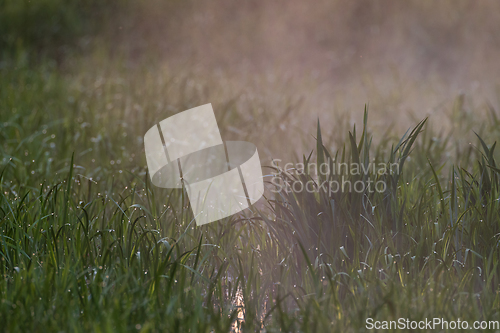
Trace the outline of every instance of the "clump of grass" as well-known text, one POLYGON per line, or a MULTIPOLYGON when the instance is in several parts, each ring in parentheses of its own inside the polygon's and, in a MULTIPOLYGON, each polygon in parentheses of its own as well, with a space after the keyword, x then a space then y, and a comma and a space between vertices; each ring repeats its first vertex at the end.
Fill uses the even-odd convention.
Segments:
MULTIPOLYGON (((288 192, 283 191, 270 204, 274 219, 264 219, 286 250, 281 255, 287 259, 282 264, 287 270, 286 279, 279 277, 280 285, 287 282, 297 288, 293 298, 288 299, 288 307, 299 302, 304 317, 315 307, 319 313, 327 312, 333 315, 327 318, 318 314, 314 322, 319 325, 324 319, 323 331, 337 326, 346 329, 364 328, 364 319, 393 320, 400 318, 462 318, 470 321, 498 319, 498 312, 490 306, 499 302, 494 291, 498 285, 496 259, 498 255, 499 215, 498 170, 494 155, 495 144, 489 146, 477 135, 480 145, 465 158, 460 155, 461 165, 435 165, 428 159, 425 165, 420 161, 435 139, 427 133, 422 140, 417 139, 419 134, 426 131, 424 120, 389 149, 376 149, 376 156, 370 157, 371 141, 367 129, 367 111, 361 139, 357 142, 355 130, 349 134, 349 142, 339 151, 331 155, 323 144, 319 124, 317 135, 317 164, 345 162, 356 163, 380 162, 387 165, 398 164, 399 173, 381 175, 369 173, 361 175, 326 173, 306 168, 312 156, 303 159, 304 171, 297 176, 291 171, 279 170, 278 176, 286 183, 314 181, 318 191, 295 191, 306 187, 290 186, 288 192), (329 192, 320 186, 321 182, 346 178, 353 183, 363 177, 371 177, 384 180, 388 187, 382 192, 329 192)), ((298 316, 289 319, 298 330, 308 318, 298 316)), ((444 152, 447 147, 439 146, 434 148, 444 152)))

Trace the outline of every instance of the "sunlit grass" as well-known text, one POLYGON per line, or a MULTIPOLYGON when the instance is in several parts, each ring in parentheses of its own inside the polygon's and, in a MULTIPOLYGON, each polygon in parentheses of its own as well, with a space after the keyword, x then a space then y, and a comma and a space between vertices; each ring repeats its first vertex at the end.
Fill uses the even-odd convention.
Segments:
MULTIPOLYGON (((329 143, 322 141, 322 127, 318 124, 315 141, 300 162, 320 164, 324 161, 398 163, 401 174, 380 176, 388 185, 385 193, 317 193, 295 192, 269 195, 259 208, 231 218, 196 228, 185 192, 158 189, 149 184, 141 139, 150 125, 174 113, 205 102, 205 96, 181 77, 154 79, 148 71, 89 74, 60 76, 49 61, 33 68, 19 60, 1 70, 0 86, 1 130, 0 268, 2 273, 0 319, 4 331, 120 331, 225 332, 235 325, 246 331, 354 331, 364 328, 366 317, 387 320, 403 317, 418 320, 436 317, 467 320, 499 320, 498 275, 499 246, 499 170, 493 139, 498 130, 494 109, 487 119, 459 119, 456 123, 469 131, 434 133, 424 121, 400 139, 388 136, 372 139, 367 112, 361 133, 338 128, 344 139, 329 143), (473 144, 464 146, 461 136, 473 144), (474 135, 474 129, 485 141, 474 135)), ((245 115, 229 105, 218 120, 223 130, 246 122, 245 115)), ((295 181, 320 181, 312 174, 303 174, 295 181)), ((337 179, 340 175, 326 174, 325 180, 337 179)), ((289 178, 294 176, 283 172, 280 177, 289 178)), ((459 109, 452 117, 463 115, 459 109)))

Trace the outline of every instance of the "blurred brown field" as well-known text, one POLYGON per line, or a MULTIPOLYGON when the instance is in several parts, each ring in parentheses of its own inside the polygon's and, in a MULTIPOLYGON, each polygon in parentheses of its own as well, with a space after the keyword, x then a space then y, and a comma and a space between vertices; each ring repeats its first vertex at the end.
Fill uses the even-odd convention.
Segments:
MULTIPOLYGON (((448 128, 453 127, 452 110, 457 106, 457 98, 463 94, 466 99, 459 99, 462 112, 471 117, 491 106, 498 110, 498 75, 500 68, 500 1, 415 1, 378 0, 374 1, 301 1, 297 0, 263 1, 258 0, 244 1, 217 0, 213 1, 164 1, 154 0, 134 4, 120 19, 111 19, 105 40, 111 41, 114 54, 124 54, 131 67, 150 62, 153 54, 169 72, 188 76, 192 83, 210 91, 206 96, 206 102, 212 102, 216 111, 229 103, 236 105, 247 117, 248 128, 238 129, 254 135, 253 140, 266 147, 270 141, 277 142, 283 153, 289 146, 302 147, 303 142, 311 141, 319 118, 327 137, 335 138, 339 129, 350 128, 353 123, 360 124, 365 103, 369 105, 371 129, 379 133, 392 132, 400 136, 409 126, 429 115, 434 126, 448 128), (247 111, 248 105, 259 110, 247 111)), ((238 137, 237 128, 229 126, 228 134, 238 137)))

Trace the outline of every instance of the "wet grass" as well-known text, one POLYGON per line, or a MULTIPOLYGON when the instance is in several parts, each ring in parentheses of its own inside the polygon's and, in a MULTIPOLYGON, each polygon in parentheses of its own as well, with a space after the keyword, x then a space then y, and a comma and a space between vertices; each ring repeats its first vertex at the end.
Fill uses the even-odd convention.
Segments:
MULTIPOLYGON (((353 175, 347 173, 295 172, 270 164, 265 169, 283 182, 313 183, 316 191, 271 192, 276 185, 266 177, 268 193, 260 206, 241 215, 196 228, 184 191, 159 189, 149 184, 141 137, 152 124, 176 112, 204 103, 205 94, 182 77, 163 77, 160 83, 147 70, 115 75, 109 71, 62 75, 49 60, 30 67, 21 56, 0 68, 0 255, 1 283, 0 325, 5 332, 32 331, 60 331, 227 332, 237 326, 245 332, 339 332, 364 330, 366 318, 381 320, 440 318, 448 320, 499 320, 499 237, 500 233, 499 170, 494 138, 498 136, 498 118, 494 109, 482 118, 469 117, 459 100, 449 116, 456 126, 447 133, 433 133, 428 124, 433 119, 423 120, 399 139, 389 135, 372 138, 367 111, 361 131, 337 129, 341 134, 336 142, 324 141, 320 122, 309 151, 297 163, 353 163, 398 166, 399 173, 353 175), (318 186, 324 181, 361 180, 368 178, 386 183, 384 192, 329 192, 318 186)), ((218 114, 218 123, 225 132, 228 126, 244 126, 246 114, 229 103, 218 114)))

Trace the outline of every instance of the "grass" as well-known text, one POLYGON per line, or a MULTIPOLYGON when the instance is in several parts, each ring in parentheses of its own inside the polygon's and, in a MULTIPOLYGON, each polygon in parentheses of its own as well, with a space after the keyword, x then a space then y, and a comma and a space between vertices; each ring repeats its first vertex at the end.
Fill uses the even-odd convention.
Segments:
MULTIPOLYGON (((243 214, 196 228, 185 192, 155 188, 149 181, 141 138, 151 125, 171 114, 215 100, 218 122, 225 137, 250 140, 249 116, 266 132, 293 119, 293 102, 285 106, 291 111, 272 115, 259 113, 260 101, 246 98, 246 106, 240 107, 239 95, 229 94, 210 82, 193 83, 186 74, 158 70, 156 66, 131 68, 106 53, 98 55, 93 67, 78 62, 71 71, 62 71, 51 59, 42 59, 33 65, 22 48, 15 55, 3 56, 0 72, 0 266, 0 326, 6 332, 31 331, 115 332, 119 331, 162 332, 351 332, 365 330, 365 319, 385 320, 439 318, 449 319, 499 321, 499 302, 500 168, 494 138, 498 137, 499 121, 496 110, 489 108, 487 113, 467 109, 460 96, 449 113, 451 130, 436 133, 425 118, 399 138, 389 134, 372 136, 366 109, 362 126, 347 133, 341 118, 330 140, 319 122, 308 150, 296 163, 346 163, 398 165, 400 173, 359 175, 310 172, 299 174, 270 163, 265 168, 284 182, 315 183, 315 192, 295 191, 271 194, 275 185, 266 177, 267 193, 261 204, 243 214), (359 180, 361 176, 382 181, 388 186, 384 192, 327 192, 317 187, 323 181, 359 180), (233 128, 249 129, 235 135, 233 128)), ((283 141, 269 142, 276 154, 283 141)))
MULTIPOLYGON (((399 164, 401 175, 377 175, 389 185, 384 193, 283 192, 268 197, 264 206, 233 218, 196 228, 184 191, 156 189, 149 183, 140 139, 152 120, 164 115, 161 110, 146 106, 135 113, 103 112, 120 94, 134 93, 134 85, 110 78, 98 85, 70 84, 47 64, 33 68, 21 62, 3 69, 1 77, 2 140, 0 225, 1 231, 1 323, 6 331, 229 331, 235 324, 245 331, 349 331, 363 329, 367 317, 383 320, 410 318, 414 320, 437 317, 467 320, 498 320, 499 198, 499 171, 495 156, 495 145, 475 137, 476 147, 453 153, 457 163, 444 163, 454 139, 452 134, 436 137, 423 121, 399 140, 381 137, 373 146, 366 113, 362 134, 348 133, 341 150, 329 153, 318 124, 316 148, 301 162, 324 161, 399 164)), ((318 181, 313 173, 298 176, 291 172, 280 172, 283 181, 318 181)), ((322 174, 328 181, 356 175, 322 174)), ((485 137, 495 133, 494 124, 481 128, 485 137)), ((181 106, 186 108, 197 102, 191 100, 181 106)), ((140 102, 140 93, 133 100, 140 102)))

